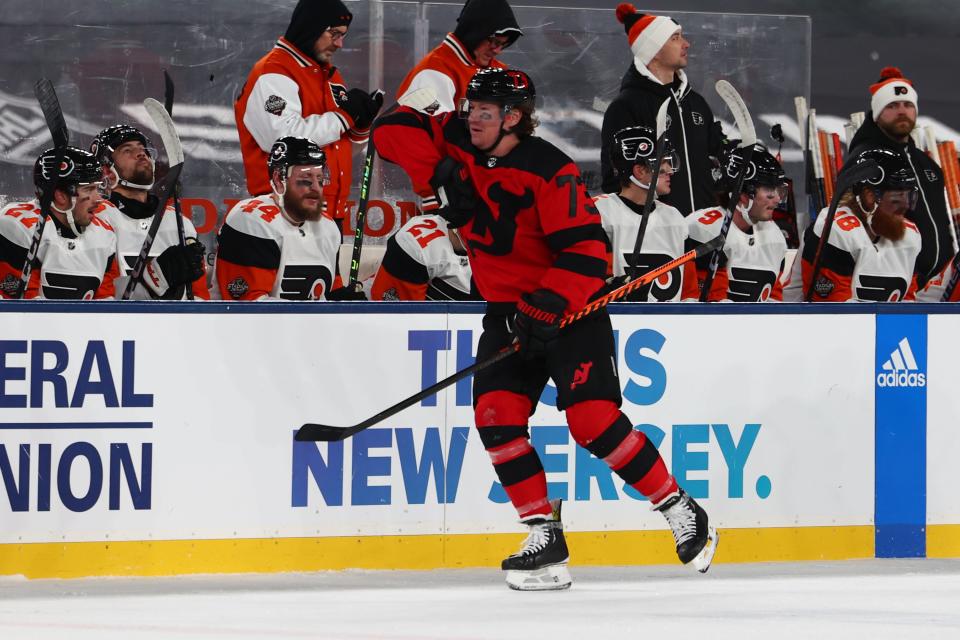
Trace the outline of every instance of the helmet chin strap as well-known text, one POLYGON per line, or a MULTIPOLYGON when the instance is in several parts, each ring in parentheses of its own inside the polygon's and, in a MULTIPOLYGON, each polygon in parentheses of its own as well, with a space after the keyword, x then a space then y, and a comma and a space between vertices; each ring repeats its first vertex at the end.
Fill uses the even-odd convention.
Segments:
POLYGON ((284 197, 287 190, 287 180, 294 167, 287 167, 286 172, 282 175, 280 183, 282 186, 282 190, 278 190, 273 179, 270 180, 272 194, 283 218, 293 225, 299 227, 304 223, 293 220, 286 210, 284 201, 284 197))
MULTIPOLYGON (((152 181, 148 184, 139 184, 131 182, 121 178, 115 167, 115 165, 111 163, 109 166, 110 170, 114 177, 114 184, 137 190, 148 190, 152 188, 155 182, 156 181, 152 181)), ((155 162, 153 158, 149 158, 152 169, 155 169, 155 162)))
POLYGON ((62 210, 53 203, 51 201, 51 207, 56 211, 62 214, 66 217, 68 226, 75 235, 79 238, 83 232, 76 224, 74 213, 76 202, 73 196, 70 196, 70 207, 66 210, 62 210))
MULTIPOLYGON (((504 128, 502 123, 497 137, 493 144, 486 148, 478 148, 482 153, 486 154, 490 152, 498 146, 504 136, 512 132, 512 129, 508 130, 504 128)), ((503 106, 502 118, 505 119, 506 115, 511 111, 511 107, 503 106)))
POLYGON ((635 176, 631 175, 630 174, 629 179, 631 183, 643 189, 648 190, 651 188, 649 183, 645 184, 640 182, 635 176))
POLYGON ((751 218, 750 213, 752 209, 755 200, 751 197, 746 205, 741 204, 739 200, 736 206, 737 211, 741 213, 744 220, 749 226, 753 226, 757 223, 751 218))
POLYGON ((873 207, 871 210, 867 211, 862 202, 859 195, 856 195, 855 198, 859 206, 866 216, 866 222, 868 226, 872 229, 872 219, 878 208, 879 204, 878 202, 875 202, 873 207))

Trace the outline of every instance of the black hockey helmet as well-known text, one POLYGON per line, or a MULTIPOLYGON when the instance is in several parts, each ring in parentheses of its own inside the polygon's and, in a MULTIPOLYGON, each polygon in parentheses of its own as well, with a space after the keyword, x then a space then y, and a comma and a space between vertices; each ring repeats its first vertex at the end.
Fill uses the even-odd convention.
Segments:
POLYGON ((139 141, 146 149, 148 155, 152 158, 156 159, 156 151, 148 137, 137 128, 126 124, 115 124, 100 131, 91 144, 90 150, 96 157, 99 163, 104 166, 113 166, 112 154, 119 146, 130 141, 139 141))
MULTIPOLYGON (((786 198, 786 176, 782 166, 770 152, 761 144, 755 143, 744 178, 742 192, 754 197, 758 185, 774 189, 785 189, 782 198, 786 198)), ((729 192, 735 187, 737 179, 744 164, 744 150, 739 148, 739 140, 733 140, 728 142, 722 147, 717 185, 718 190, 729 192)))
POLYGON ((466 91, 466 101, 472 100, 492 102, 508 108, 524 105, 534 106, 536 95, 535 88, 531 78, 524 72, 517 69, 506 69, 489 67, 477 71, 469 82, 466 91))
MULTIPOLYGON (((652 170, 656 159, 656 150, 655 145, 656 135, 654 130, 646 126, 630 126, 616 132, 613 137, 613 143, 610 149, 612 164, 615 176, 619 179, 624 179, 632 175, 633 167, 639 164, 645 165, 652 170)), ((680 160, 669 138, 665 137, 664 160, 669 160, 673 173, 680 169, 680 160)))
POLYGON ((304 137, 287 136, 277 140, 272 146, 267 162, 268 170, 272 173, 276 168, 286 169, 293 166, 319 166, 326 167, 326 155, 319 145, 304 137))
POLYGON ((853 163, 860 163, 869 160, 875 161, 879 166, 881 171, 879 177, 871 180, 867 180, 858 184, 859 188, 869 187, 881 192, 886 191, 911 191, 917 189, 917 180, 910 168, 904 156, 886 148, 876 148, 862 151, 853 159, 853 163))
POLYGON ((34 165, 33 177, 38 197, 42 197, 56 182, 59 173, 59 188, 75 196, 77 186, 101 183, 102 177, 100 165, 92 153, 76 147, 69 146, 64 149, 63 156, 59 164, 59 171, 57 171, 57 150, 52 148, 41 153, 34 165))

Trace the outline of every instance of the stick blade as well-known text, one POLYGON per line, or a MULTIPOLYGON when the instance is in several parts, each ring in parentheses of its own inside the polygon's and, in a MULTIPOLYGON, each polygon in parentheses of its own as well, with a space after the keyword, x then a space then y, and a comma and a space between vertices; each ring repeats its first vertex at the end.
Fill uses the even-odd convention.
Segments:
POLYGON ((147 97, 142 104, 160 135, 171 166, 184 163, 184 156, 181 143, 170 114, 156 99, 147 97))
POLYGON ((55 147, 66 147, 69 143, 69 133, 61 107, 52 82, 46 78, 42 78, 34 84, 34 92, 46 120, 55 147))
POLYGON ((339 427, 314 423, 306 423, 299 428, 295 435, 295 441, 304 442, 314 442, 318 441, 331 442, 344 440, 352 434, 351 428, 347 427, 339 427))
POLYGON ((741 136, 740 148, 745 148, 757 142, 755 130, 749 111, 740 95, 729 81, 722 79, 716 82, 715 87, 717 93, 724 101, 734 117, 741 136))

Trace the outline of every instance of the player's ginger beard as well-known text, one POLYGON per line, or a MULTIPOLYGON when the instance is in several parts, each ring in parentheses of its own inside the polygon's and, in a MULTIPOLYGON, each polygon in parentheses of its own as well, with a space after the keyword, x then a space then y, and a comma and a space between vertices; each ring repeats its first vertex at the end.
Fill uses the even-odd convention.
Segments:
POLYGON ((895 242, 903 239, 906 227, 903 215, 892 213, 885 213, 878 208, 873 217, 871 227, 876 234, 895 242))

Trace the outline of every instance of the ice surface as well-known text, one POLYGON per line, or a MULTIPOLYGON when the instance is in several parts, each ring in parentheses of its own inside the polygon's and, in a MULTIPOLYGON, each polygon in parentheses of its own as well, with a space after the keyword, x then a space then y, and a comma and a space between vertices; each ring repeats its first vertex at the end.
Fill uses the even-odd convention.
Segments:
POLYGON ((281 638, 325 638, 401 640, 508 638, 534 639, 691 638, 707 640, 761 638, 817 640, 846 639, 960 638, 960 560, 866 560, 842 562, 716 565, 704 576, 683 567, 571 567, 575 585, 565 592, 520 593, 506 589, 500 570, 449 570, 422 572, 347 571, 300 574, 24 581, 17 578, 0 579, 0 639, 281 638))

